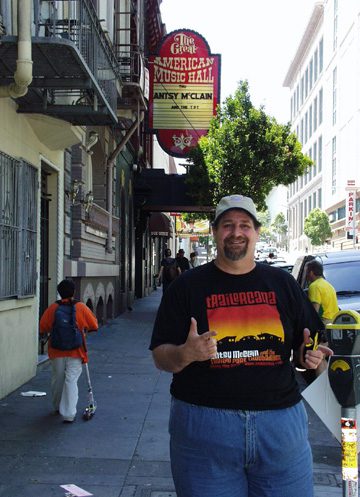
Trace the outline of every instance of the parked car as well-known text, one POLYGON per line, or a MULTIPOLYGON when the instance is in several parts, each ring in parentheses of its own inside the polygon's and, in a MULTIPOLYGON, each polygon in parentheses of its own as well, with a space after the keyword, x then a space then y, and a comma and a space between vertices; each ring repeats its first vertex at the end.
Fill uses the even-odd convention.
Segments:
POLYGON ((261 253, 263 257, 269 257, 269 254, 272 253, 273 253, 275 260, 278 256, 277 248, 275 247, 267 246, 269 247, 264 248, 261 253))
MULTIPOLYGON (((352 250, 343 250, 345 251, 323 253, 301 256, 296 260, 291 274, 292 274, 306 293, 308 289, 308 285, 306 279, 306 263, 311 260, 315 259, 322 263, 324 275, 327 281, 331 283, 335 289, 337 294, 338 303, 340 310, 353 310, 360 313, 360 251, 352 250)), ((307 384, 309 384, 317 378, 313 370, 301 370, 297 368, 300 373, 307 384)))
POLYGON ((356 250, 344 250, 344 251, 321 253, 311 255, 307 254, 298 258, 295 262, 292 272, 292 274, 304 290, 307 291, 308 285, 306 281, 306 277, 305 264, 311 260, 316 259, 322 263, 325 278, 333 285, 336 291, 338 300, 339 308, 343 310, 351 309, 360 312, 360 251, 356 250))
POLYGON ((292 273, 293 266, 294 265, 288 262, 284 259, 277 258, 274 262, 271 263, 272 266, 276 267, 280 267, 280 268, 289 272, 292 273))

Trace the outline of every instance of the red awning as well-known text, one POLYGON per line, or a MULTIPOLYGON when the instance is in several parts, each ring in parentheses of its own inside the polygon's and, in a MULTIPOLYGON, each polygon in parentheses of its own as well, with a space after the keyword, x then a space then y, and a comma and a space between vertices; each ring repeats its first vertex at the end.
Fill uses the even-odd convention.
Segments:
POLYGON ((160 212, 156 212, 151 214, 150 218, 149 225, 151 236, 158 236, 171 237, 173 233, 171 222, 169 218, 164 214, 160 212))

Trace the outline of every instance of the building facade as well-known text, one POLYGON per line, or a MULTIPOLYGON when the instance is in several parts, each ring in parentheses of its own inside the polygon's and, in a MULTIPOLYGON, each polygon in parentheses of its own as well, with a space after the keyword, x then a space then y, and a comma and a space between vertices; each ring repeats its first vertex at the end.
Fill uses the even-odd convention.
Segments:
MULTIPOLYGON (((150 214, 141 212, 141 202, 134 186, 136 177, 154 165, 154 144, 152 135, 146 134, 147 80, 146 55, 153 51, 165 32, 160 13, 160 0, 17 0, 0 0, 0 186, 0 399, 35 375, 39 357, 47 354, 38 341, 38 320, 45 308, 57 298, 56 287, 61 279, 71 277, 76 282, 77 296, 92 309, 101 324, 129 308, 134 300, 149 293, 153 289, 154 246, 162 247, 171 236, 170 230, 159 235, 149 227, 150 214)), ((171 157, 162 158, 167 172, 171 172, 171 157)))
POLYGON ((348 193, 348 182, 355 184, 354 195, 355 220, 354 225, 357 232, 359 227, 360 191, 356 192, 356 186, 360 189, 360 169, 358 165, 360 159, 358 141, 360 129, 360 75, 359 68, 360 52, 359 21, 360 7, 357 1, 339 2, 335 0, 315 2, 312 14, 285 79, 284 86, 289 87, 291 95, 291 117, 292 127, 303 147, 303 152, 313 160, 314 164, 306 173, 288 187, 288 197, 289 246, 291 251, 305 251, 311 248, 310 241, 303 232, 305 219, 314 208, 320 208, 328 213, 332 231, 332 238, 328 242, 328 248, 339 249, 359 247, 357 238, 348 237, 354 233, 346 230, 347 220, 346 200, 348 193))

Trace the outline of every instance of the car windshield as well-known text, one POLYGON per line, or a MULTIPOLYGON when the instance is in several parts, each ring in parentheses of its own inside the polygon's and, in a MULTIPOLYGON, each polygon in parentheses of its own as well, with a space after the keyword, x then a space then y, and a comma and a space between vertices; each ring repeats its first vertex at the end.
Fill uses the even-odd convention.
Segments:
POLYGON ((350 262, 343 262, 335 264, 324 265, 324 275, 326 279, 333 285, 337 293, 342 292, 360 292, 360 280, 359 275, 360 265, 360 261, 354 261, 350 262))

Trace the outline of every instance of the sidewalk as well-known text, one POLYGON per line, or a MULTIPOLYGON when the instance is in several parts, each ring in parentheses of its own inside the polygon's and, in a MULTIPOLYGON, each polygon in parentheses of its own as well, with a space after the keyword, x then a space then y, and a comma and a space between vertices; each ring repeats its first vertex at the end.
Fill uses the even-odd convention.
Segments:
MULTIPOLYGON (((98 406, 95 416, 89 421, 82 421, 81 414, 87 403, 85 374, 79 380, 80 396, 77 421, 72 424, 63 424, 57 415, 52 413, 50 397, 50 366, 48 362, 39 367, 36 377, 0 402, 0 497, 64 497, 65 491, 60 485, 73 483, 98 497, 176 497, 170 471, 167 427, 169 404, 169 385, 172 375, 156 371, 148 347, 154 318, 162 293, 159 289, 150 296, 135 302, 133 309, 102 327, 98 334, 89 336, 90 373, 98 406), (23 397, 20 393, 32 390, 46 392, 46 397, 23 397)), ((315 497, 338 497, 342 496, 341 481, 341 461, 340 446, 309 407, 310 433, 314 456, 315 497)))

